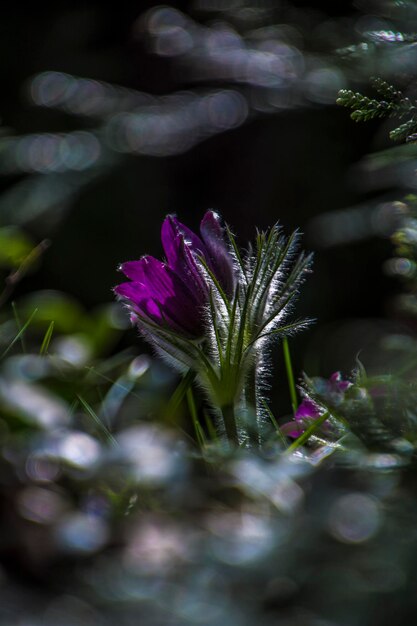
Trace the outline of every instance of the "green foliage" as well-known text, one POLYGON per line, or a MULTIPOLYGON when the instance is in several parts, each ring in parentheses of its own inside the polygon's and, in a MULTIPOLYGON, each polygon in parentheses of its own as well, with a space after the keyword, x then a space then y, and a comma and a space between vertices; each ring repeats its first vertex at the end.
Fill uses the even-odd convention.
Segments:
POLYGON ((24 260, 29 254, 33 248, 33 244, 27 236, 21 230, 16 227, 9 226, 7 227, 0 228, 0 267, 8 269, 16 269, 24 260))
POLYGON ((416 103, 412 101, 392 85, 380 78, 373 78, 372 83, 375 90, 381 95, 382 99, 370 98, 360 93, 344 89, 339 91, 338 97, 336 103, 352 110, 351 117, 355 122, 366 121, 378 118, 391 117, 395 117, 402 120, 406 115, 409 119, 401 124, 390 132, 390 138, 397 141, 404 140, 407 142, 413 142, 417 140, 417 110, 416 103))
POLYGON ((394 256, 385 263, 385 270, 387 274, 396 278, 401 282, 405 291, 398 296, 396 300, 398 309, 407 315, 413 318, 417 318, 417 197, 411 193, 401 202, 394 203, 394 207, 397 213, 399 222, 398 226, 392 236, 392 241, 394 245, 394 256))
POLYGON ((307 441, 321 445, 326 441, 336 443, 349 450, 359 446, 373 452, 395 454, 395 462, 406 464, 417 461, 417 414, 415 410, 417 399, 417 388, 412 378, 406 377, 400 373, 390 375, 368 376, 361 364, 352 375, 353 382, 343 395, 335 394, 321 377, 311 378, 305 377, 303 390, 305 394, 323 409, 321 417, 313 421, 309 429, 294 443, 294 447, 307 441), (343 443, 348 435, 347 444, 343 443))

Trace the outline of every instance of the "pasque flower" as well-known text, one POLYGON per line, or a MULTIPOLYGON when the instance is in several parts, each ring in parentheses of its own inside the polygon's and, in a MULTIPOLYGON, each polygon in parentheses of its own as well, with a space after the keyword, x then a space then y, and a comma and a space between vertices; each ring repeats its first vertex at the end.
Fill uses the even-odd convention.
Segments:
POLYGON ((229 439, 239 444, 252 437, 259 441, 261 437, 262 405, 259 401, 267 371, 268 346, 272 338, 288 335, 305 326, 307 322, 284 323, 311 263, 311 257, 297 253, 298 233, 285 238, 277 224, 266 233, 258 233, 255 246, 242 256, 228 227, 223 227, 217 214, 208 210, 200 225, 200 236, 178 221, 175 216, 169 216, 163 221, 161 237, 166 259, 164 262, 148 256, 121 264, 121 269, 130 280, 115 287, 115 293, 128 305, 132 320, 160 354, 182 373, 192 370, 198 384, 203 387, 217 417, 218 430, 225 433, 229 439), (255 413, 254 423, 247 425, 247 415, 255 413))
POLYGON ((201 238, 171 215, 164 220, 161 233, 162 243, 167 262, 162 262, 151 256, 145 256, 138 260, 122 263, 121 270, 131 280, 116 287, 114 292, 126 301, 139 324, 149 321, 191 338, 199 338, 204 334, 203 307, 208 304, 210 287, 207 277, 211 274, 230 298, 233 294, 235 279, 233 261, 224 237, 224 233, 218 215, 212 211, 207 211, 200 225, 201 238))

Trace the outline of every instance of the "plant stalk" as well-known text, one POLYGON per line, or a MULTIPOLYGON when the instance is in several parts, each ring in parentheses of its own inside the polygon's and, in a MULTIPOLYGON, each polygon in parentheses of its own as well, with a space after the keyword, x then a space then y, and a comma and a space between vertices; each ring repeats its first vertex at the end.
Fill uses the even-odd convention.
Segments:
POLYGON ((226 434, 230 444, 239 445, 239 441, 237 428, 236 421, 234 403, 221 407, 221 411, 224 423, 226 434))
POLYGON ((250 440, 254 446, 260 447, 262 439, 260 415, 260 404, 258 395, 257 374, 257 363, 255 360, 249 371, 245 386, 246 414, 248 432, 250 440))
POLYGON ((284 359, 287 376, 292 407, 294 413, 296 412, 298 404, 296 388, 293 371, 290 353, 287 337, 283 337, 283 349, 284 359))

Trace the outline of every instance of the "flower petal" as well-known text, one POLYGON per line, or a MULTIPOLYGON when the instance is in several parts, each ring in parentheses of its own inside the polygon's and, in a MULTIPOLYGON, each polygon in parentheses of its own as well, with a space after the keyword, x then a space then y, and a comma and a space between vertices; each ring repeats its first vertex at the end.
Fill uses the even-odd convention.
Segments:
POLYGON ((321 411, 317 404, 308 398, 304 398, 294 415, 296 421, 302 421, 306 419, 316 419, 321 415, 321 411))
POLYGON ((143 282, 145 274, 144 273, 144 265, 143 258, 147 258, 143 256, 140 260, 134 261, 129 261, 124 263, 119 266, 119 269, 129 278, 133 281, 143 282))
MULTIPOLYGON (((119 296, 129 301, 136 312, 143 316, 148 317, 153 321, 158 323, 162 323, 163 319, 160 308, 150 296, 145 286, 137 282, 125 282, 114 288, 114 292, 119 296)), ((135 320, 134 313, 131 319, 135 320)))
POLYGON ((169 224, 171 230, 166 230, 166 235, 169 237, 167 242, 169 246, 169 241, 172 237, 172 233, 178 234, 182 234, 186 242, 191 248, 195 252, 204 256, 207 256, 207 250, 201 238, 190 229, 178 220, 175 215, 168 215, 163 224, 162 229, 162 243, 169 262, 169 253, 165 247, 164 234, 164 226, 166 229, 169 224))
POLYGON ((186 227, 181 224, 174 216, 168 216, 163 223, 161 233, 161 237, 163 246, 169 266, 184 282, 202 303, 207 302, 208 287, 203 273, 198 264, 194 254, 200 254, 205 255, 205 248, 200 239, 192 233, 193 237, 193 242, 185 236, 183 231, 186 227), (198 245, 198 248, 193 248, 194 244, 198 245))
POLYGON ((205 213, 200 225, 200 231, 209 254, 208 263, 213 269, 214 273, 228 296, 232 296, 234 291, 235 275, 232 257, 225 240, 224 233, 218 214, 211 210, 205 213))
POLYGON ((205 246, 200 238, 183 224, 173 215, 168 215, 163 222, 161 232, 161 237, 162 243, 167 260, 170 267, 174 268, 178 261, 178 238, 182 238, 191 250, 197 254, 207 256, 207 251, 205 246))
POLYGON ((335 372, 330 376, 329 381, 331 385, 335 390, 339 392, 343 392, 347 390, 347 389, 353 385, 350 381, 343 380, 340 372, 338 371, 336 372, 335 372))
POLYGON ((198 337, 202 334, 202 328, 201 317, 198 313, 199 302, 194 295, 170 267, 155 258, 148 256, 137 261, 124 263, 121 267, 122 271, 128 276, 134 277, 133 282, 120 284, 114 291, 123 298, 127 299, 133 306, 134 310, 149 317, 157 323, 162 325, 167 324, 174 330, 198 337))
POLYGON ((305 428, 298 422, 294 420, 289 422, 285 423, 280 426, 280 430, 284 435, 295 439, 299 437, 303 433, 305 428))

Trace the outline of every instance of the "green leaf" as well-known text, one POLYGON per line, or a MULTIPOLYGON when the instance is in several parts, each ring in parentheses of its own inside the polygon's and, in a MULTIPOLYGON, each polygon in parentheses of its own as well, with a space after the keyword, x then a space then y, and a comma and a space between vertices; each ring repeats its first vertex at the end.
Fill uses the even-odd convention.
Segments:
POLYGON ((195 373, 190 369, 183 377, 171 397, 167 405, 166 410, 166 414, 171 415, 171 414, 175 415, 187 392, 190 387, 195 379, 195 373))
POLYGON ((30 240, 22 231, 15 227, 8 226, 0 228, 0 267, 10 268, 14 269, 20 266, 24 260, 30 253, 34 246, 30 240))
POLYGON ((19 300, 19 309, 22 315, 26 315, 35 308, 39 309, 36 319, 36 326, 43 326, 50 323, 51 320, 54 320, 55 331, 66 334, 69 333, 78 332, 84 321, 84 311, 77 301, 73 298, 64 293, 57 291, 44 290, 35 292, 19 300))

